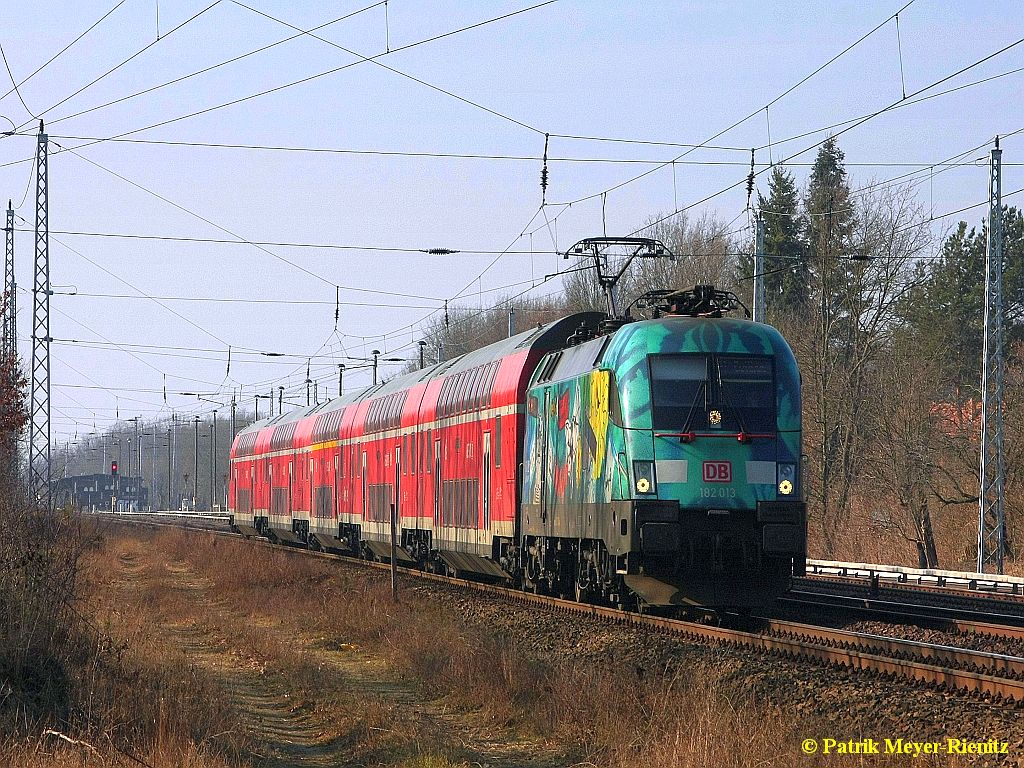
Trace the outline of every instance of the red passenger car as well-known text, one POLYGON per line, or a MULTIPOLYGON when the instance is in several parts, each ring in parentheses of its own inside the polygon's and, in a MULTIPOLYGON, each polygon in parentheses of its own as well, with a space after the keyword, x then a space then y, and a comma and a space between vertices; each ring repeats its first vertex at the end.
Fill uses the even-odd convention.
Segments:
POLYGON ((497 564, 506 559, 518 538, 517 519, 527 383, 539 359, 550 350, 563 348, 581 326, 592 331, 604 315, 586 313, 570 316, 441 363, 343 397, 258 422, 239 432, 231 448, 230 504, 237 526, 248 526, 283 541, 326 549, 344 549, 367 556, 390 557, 391 504, 396 506, 402 558, 450 570, 504 576, 497 564))

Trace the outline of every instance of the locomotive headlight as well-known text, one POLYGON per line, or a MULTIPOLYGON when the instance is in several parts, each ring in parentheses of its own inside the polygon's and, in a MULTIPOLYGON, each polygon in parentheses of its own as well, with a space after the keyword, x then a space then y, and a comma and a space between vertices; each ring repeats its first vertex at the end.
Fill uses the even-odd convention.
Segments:
POLYGON ((637 494, 646 495, 651 495, 656 493, 656 487, 654 467, 654 461, 634 461, 634 480, 635 490, 637 494))
POLYGON ((796 481, 796 464, 780 463, 777 466, 778 491, 780 495, 788 496, 794 492, 796 481))

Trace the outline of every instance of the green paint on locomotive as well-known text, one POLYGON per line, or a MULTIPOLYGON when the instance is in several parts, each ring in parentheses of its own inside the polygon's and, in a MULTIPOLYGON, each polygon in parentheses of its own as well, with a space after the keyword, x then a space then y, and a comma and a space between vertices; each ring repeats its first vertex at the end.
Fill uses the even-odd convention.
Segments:
POLYGON ((795 360, 787 343, 773 327, 741 320, 679 317, 629 323, 612 335, 594 368, 560 380, 537 383, 552 368, 541 361, 528 388, 522 502, 533 507, 544 501, 557 508, 630 499, 677 500, 682 507, 753 509, 757 500, 799 499, 798 484, 788 496, 779 494, 775 469, 778 464, 800 465, 800 382, 795 360), (682 442, 677 434, 660 437, 653 424, 652 391, 649 355, 763 355, 771 358, 776 392, 774 434, 740 443, 734 433, 717 436, 714 429, 704 430, 691 442, 682 442), (659 471, 652 494, 637 493, 634 461, 651 461, 659 471), (726 482, 704 482, 704 462, 729 462, 732 477, 726 482))

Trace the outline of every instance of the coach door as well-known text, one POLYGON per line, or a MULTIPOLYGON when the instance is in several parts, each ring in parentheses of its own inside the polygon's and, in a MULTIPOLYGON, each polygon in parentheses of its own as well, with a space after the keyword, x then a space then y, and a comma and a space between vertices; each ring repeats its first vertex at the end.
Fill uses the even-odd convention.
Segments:
POLYGON ((483 435, 481 492, 482 496, 483 524, 484 530, 490 532, 491 523, 491 432, 484 432, 483 435))
POLYGON ((394 469, 394 493, 392 503, 393 514, 395 535, 398 535, 397 530, 400 526, 401 514, 401 485, 402 453, 401 446, 395 446, 394 469))
POLYGON ((287 506, 287 511, 289 518, 289 522, 294 519, 293 504, 294 482, 294 478, 293 461, 289 461, 288 466, 288 483, 287 506))
POLYGON ((335 455, 334 460, 333 496, 332 516, 335 522, 339 519, 339 473, 341 457, 341 448, 339 448, 339 452, 335 455))
POLYGON ((367 455, 366 451, 361 451, 361 484, 362 506, 362 519, 364 522, 367 518, 368 503, 367 490, 367 455))
POLYGON ((434 533, 435 538, 438 537, 441 524, 442 498, 443 491, 442 476, 441 443, 441 439, 436 439, 434 443, 433 459, 434 463, 434 501, 433 505, 434 533))

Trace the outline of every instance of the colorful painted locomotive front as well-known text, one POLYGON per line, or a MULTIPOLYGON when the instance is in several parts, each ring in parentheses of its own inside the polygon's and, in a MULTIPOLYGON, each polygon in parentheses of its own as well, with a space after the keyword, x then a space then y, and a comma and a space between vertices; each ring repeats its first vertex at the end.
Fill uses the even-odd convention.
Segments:
POLYGON ((790 574, 803 568, 805 545, 805 511, 800 488, 800 379, 791 350, 773 327, 732 319, 671 316, 626 325, 614 333, 544 357, 534 374, 528 391, 522 496, 523 563, 528 582, 548 589, 627 602, 623 593, 635 593, 650 604, 691 604, 713 607, 743 606, 766 601, 787 587, 790 574))

